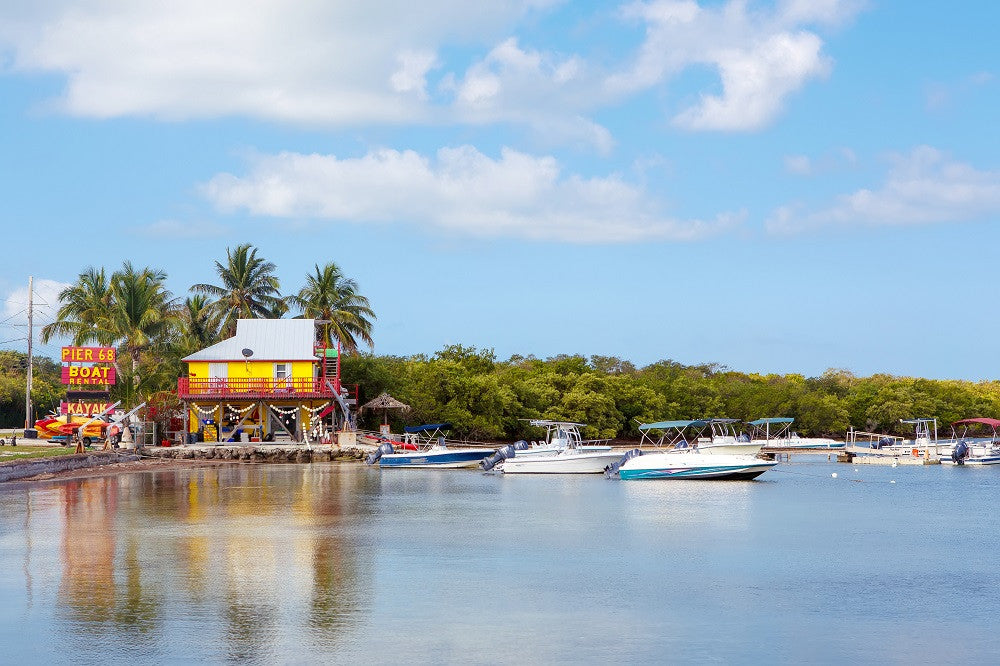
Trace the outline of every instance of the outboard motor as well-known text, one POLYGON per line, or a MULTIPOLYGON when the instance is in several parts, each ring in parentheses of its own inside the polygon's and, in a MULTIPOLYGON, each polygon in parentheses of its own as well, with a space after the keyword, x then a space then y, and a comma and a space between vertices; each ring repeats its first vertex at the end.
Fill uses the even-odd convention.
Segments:
POLYGON ((366 458, 365 462, 369 465, 374 465, 383 455, 395 453, 392 443, 386 442, 380 446, 366 458))
POLYGON ((607 466, 605 469, 605 475, 608 479, 617 474, 622 465, 629 460, 635 457, 643 455, 643 451, 641 449, 635 448, 624 453, 620 460, 607 466))
POLYGON ((530 444, 524 440, 519 440, 513 444, 515 451, 525 450, 530 448, 530 444))
POLYGON ((496 465, 509 458, 515 457, 516 450, 514 445, 507 445, 499 449, 493 454, 485 458, 480 462, 480 466, 486 471, 491 471, 496 465))
POLYGON ((969 457, 970 453, 969 446, 964 440, 960 440, 953 449, 951 456, 953 462, 960 465, 964 464, 964 460, 969 457))

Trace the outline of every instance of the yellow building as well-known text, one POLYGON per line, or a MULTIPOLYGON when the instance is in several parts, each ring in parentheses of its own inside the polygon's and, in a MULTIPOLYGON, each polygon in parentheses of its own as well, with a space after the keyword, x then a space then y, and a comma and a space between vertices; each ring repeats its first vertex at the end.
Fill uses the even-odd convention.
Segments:
POLYGON ((316 342, 316 321, 311 319, 242 319, 237 322, 237 335, 183 358, 188 367, 188 375, 179 379, 177 396, 185 405, 187 431, 206 441, 233 442, 242 440, 257 441, 313 441, 335 428, 335 405, 341 404, 342 414, 347 412, 346 402, 342 399, 336 351, 319 347, 316 342))

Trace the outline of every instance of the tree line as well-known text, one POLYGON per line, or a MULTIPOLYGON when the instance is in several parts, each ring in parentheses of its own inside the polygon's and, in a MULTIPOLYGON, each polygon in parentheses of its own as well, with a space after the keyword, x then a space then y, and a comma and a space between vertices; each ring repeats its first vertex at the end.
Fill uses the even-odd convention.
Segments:
MULTIPOLYGON (((818 376, 741 373, 715 364, 684 365, 668 359, 638 368, 628 361, 612 357, 562 355, 546 359, 518 356, 500 362, 492 351, 452 345, 431 356, 394 357, 362 354, 343 359, 344 381, 358 383, 363 400, 386 391, 412 407, 408 413, 389 412, 388 416, 397 428, 404 423, 451 422, 460 437, 485 441, 539 438, 541 432, 528 426, 527 419, 544 418, 589 424, 584 436, 594 438, 638 439, 640 422, 725 417, 748 421, 764 417, 794 417, 794 427, 801 435, 843 438, 849 428, 904 435, 908 427, 899 420, 916 417, 936 417, 946 432, 948 423, 973 416, 1000 417, 1000 382, 933 380, 879 374, 860 378, 845 370, 829 370, 818 376)), ((383 416, 382 412, 364 415, 361 423, 373 428, 383 416)))

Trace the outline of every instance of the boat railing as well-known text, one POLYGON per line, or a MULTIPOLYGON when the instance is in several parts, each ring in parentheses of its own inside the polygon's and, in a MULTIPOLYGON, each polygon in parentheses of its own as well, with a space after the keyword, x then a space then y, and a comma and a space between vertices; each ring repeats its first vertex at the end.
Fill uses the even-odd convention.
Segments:
POLYGON ((892 445, 902 446, 905 440, 903 437, 884 433, 877 433, 850 429, 847 434, 846 442, 848 446, 858 446, 859 442, 866 444, 871 448, 877 448, 870 445, 875 444, 891 439, 892 445))

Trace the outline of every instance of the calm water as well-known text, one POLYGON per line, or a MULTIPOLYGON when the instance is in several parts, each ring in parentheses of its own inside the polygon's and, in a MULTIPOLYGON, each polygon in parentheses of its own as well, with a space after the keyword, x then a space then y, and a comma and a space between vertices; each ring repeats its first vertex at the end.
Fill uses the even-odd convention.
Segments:
POLYGON ((779 466, 755 482, 615 481, 597 477, 501 477, 470 471, 386 470, 350 465, 245 465, 139 473, 0 488, 0 662, 64 661, 112 663, 205 661, 382 663, 677 662, 681 661, 964 662, 995 663, 1000 652, 1000 543, 996 514, 1000 469, 851 467, 822 459, 779 466))

